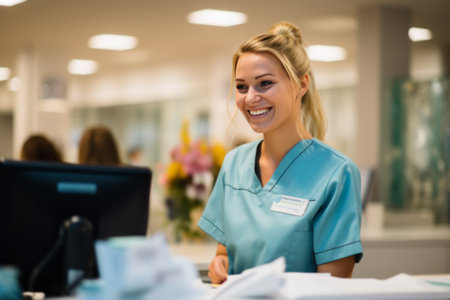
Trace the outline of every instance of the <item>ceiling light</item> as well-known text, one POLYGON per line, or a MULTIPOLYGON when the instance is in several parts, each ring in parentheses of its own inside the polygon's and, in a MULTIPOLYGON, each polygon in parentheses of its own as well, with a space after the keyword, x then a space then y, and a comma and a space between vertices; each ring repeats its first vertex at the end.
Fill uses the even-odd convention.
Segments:
POLYGON ((9 79, 10 75, 10 69, 5 67, 0 67, 0 81, 4 81, 9 79))
POLYGON ((432 38, 432 32, 428 29, 423 28, 411 27, 408 32, 409 37, 411 41, 415 42, 420 41, 431 40, 432 38))
POLYGON ((8 7, 16 5, 26 1, 27 0, 0 0, 0 6, 8 6, 8 7))
POLYGON ((98 65, 96 61, 92 60, 73 59, 69 62, 68 66, 68 70, 71 74, 80 75, 89 75, 94 73, 97 71, 98 65))
POLYGON ((137 38, 132 36, 121 35, 109 34, 100 34, 90 38, 88 43, 90 48, 99 49, 110 50, 121 51, 133 49, 137 46, 138 42, 137 38))
POLYGON ((310 59, 311 60, 316 61, 331 62, 344 60, 347 58, 347 54, 345 49, 341 47, 324 45, 312 45, 306 48, 306 50, 310 59))
POLYGON ((202 9, 204 10, 195 11, 189 14, 187 18, 189 23, 205 25, 217 26, 226 27, 233 26, 245 23, 247 21, 247 17, 245 14, 238 12, 221 10, 209 9, 202 9))

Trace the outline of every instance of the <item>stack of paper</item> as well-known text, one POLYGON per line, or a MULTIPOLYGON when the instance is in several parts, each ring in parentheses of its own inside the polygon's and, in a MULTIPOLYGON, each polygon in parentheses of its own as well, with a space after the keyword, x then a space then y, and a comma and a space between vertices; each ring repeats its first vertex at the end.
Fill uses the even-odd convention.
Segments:
POLYGON ((224 284, 214 291, 210 292, 208 299, 251 299, 258 298, 283 300, 310 299, 408 299, 450 299, 450 278, 449 282, 441 278, 428 280, 405 274, 399 274, 393 277, 382 280, 369 278, 359 279, 349 279, 334 277, 327 273, 284 273, 284 259, 280 258, 271 263, 247 270, 238 275, 231 275, 224 284))
POLYGON ((333 277, 329 274, 317 273, 285 273, 285 261, 282 257, 270 263, 247 270, 238 275, 230 275, 225 283, 216 289, 208 289, 206 285, 202 285, 193 262, 186 258, 171 256, 163 235, 156 235, 150 238, 118 238, 96 242, 96 252, 101 278, 97 280, 85 280, 82 284, 78 294, 78 300, 139 300, 162 299, 205 300, 236 299, 253 299, 257 298, 290 300, 299 299, 450 299, 450 282, 438 278, 429 280, 404 274, 400 274, 384 280, 367 278, 363 279, 348 279, 333 277))
POLYGON ((165 239, 162 235, 155 235, 149 238, 137 237, 112 238, 108 240, 96 242, 96 252, 101 280, 84 280, 77 295, 80 300, 120 300, 125 299, 130 300, 164 299, 199 299, 205 291, 193 282, 198 277, 198 273, 193 262, 187 258, 171 256, 165 239))
POLYGON ((445 287, 434 285, 415 277, 405 274, 399 274, 393 277, 382 280, 366 278, 367 279, 347 279, 328 276, 313 276, 307 273, 285 273, 284 277, 286 284, 281 293, 284 299, 385 299, 450 299, 450 289, 445 287))
POLYGON ((238 275, 234 275, 228 276, 227 281, 219 287, 212 297, 214 299, 234 299, 264 297, 275 296, 282 288, 284 284, 283 273, 285 270, 285 261, 284 257, 280 257, 273 262, 250 269, 247 270, 238 275))

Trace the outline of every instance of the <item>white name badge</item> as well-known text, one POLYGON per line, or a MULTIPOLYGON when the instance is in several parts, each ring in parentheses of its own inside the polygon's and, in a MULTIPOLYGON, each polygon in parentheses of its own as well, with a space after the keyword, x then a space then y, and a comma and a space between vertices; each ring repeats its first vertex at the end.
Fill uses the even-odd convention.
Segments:
POLYGON ((271 211, 279 212, 298 216, 303 216, 309 203, 309 199, 298 198, 289 196, 285 196, 283 195, 279 201, 273 203, 271 207, 271 211))

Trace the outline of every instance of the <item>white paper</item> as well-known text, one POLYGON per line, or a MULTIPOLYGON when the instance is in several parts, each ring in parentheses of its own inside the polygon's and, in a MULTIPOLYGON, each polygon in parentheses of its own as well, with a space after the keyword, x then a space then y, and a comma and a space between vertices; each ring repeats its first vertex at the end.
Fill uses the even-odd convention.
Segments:
POLYGON ((274 295, 282 289, 284 281, 283 278, 283 273, 285 269, 285 260, 283 256, 271 262, 245 271, 238 275, 230 276, 225 283, 218 288, 213 296, 213 299, 222 299, 256 297, 266 297, 274 295))
POLYGON ((174 299, 185 299, 194 300, 205 299, 208 290, 200 284, 193 284, 198 278, 198 272, 193 261, 185 257, 175 257, 170 254, 164 235, 157 234, 147 238, 143 237, 135 238, 131 237, 115 238, 96 242, 96 252, 101 280, 97 281, 95 287, 87 281, 82 282, 78 295, 80 300, 131 300, 174 299))
POLYGON ((285 288, 281 291, 281 295, 286 299, 384 299, 450 299, 450 290, 434 286, 412 276, 405 274, 399 274, 393 277, 383 280, 367 278, 363 279, 348 279, 329 276, 316 276, 306 273, 285 273, 285 288))

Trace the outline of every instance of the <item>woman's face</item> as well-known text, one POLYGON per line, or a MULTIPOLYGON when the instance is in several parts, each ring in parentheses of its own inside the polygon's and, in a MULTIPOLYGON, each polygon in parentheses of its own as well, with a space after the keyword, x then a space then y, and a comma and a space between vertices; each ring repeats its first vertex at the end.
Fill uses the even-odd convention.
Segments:
POLYGON ((236 77, 235 81, 236 89, 236 104, 254 131, 261 133, 267 133, 273 130, 281 128, 287 125, 291 127, 299 121, 300 105, 296 98, 303 95, 306 91, 299 93, 299 89, 289 78, 281 63, 274 55, 267 53, 244 53, 239 57, 236 67, 236 77))

